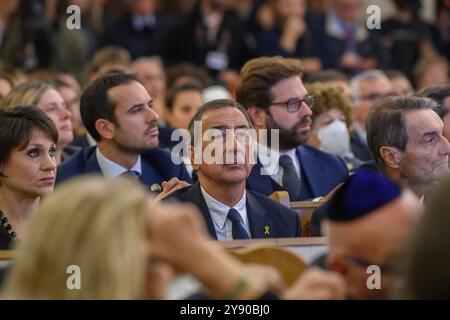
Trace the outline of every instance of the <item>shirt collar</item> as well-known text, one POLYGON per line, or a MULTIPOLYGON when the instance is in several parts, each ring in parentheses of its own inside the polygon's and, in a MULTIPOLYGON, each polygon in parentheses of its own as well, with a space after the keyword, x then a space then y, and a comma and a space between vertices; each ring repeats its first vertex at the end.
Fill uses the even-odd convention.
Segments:
MULTIPOLYGON (((101 153, 98 147, 96 149, 96 156, 101 170, 104 176, 111 178, 115 178, 128 170, 128 169, 112 161, 105 156, 101 153)), ((142 174, 141 159, 140 154, 137 160, 133 167, 129 169, 131 171, 136 171, 140 177, 142 174)))
POLYGON ((367 132, 358 124, 360 123, 355 122, 353 129, 361 140, 364 142, 367 142, 367 132))
POLYGON ((277 174, 279 171, 279 158, 283 155, 287 155, 291 158, 294 163, 298 160, 296 160, 297 155, 296 152, 296 148, 293 148, 286 151, 280 152, 277 150, 275 150, 261 144, 258 144, 258 156, 263 166, 262 170, 264 174, 271 175, 277 174))
MULTIPOLYGON (((221 229, 224 227, 230 207, 218 201, 211 196, 204 190, 202 186, 200 186, 202 194, 204 198, 212 218, 216 224, 221 229)), ((242 217, 242 212, 246 209, 246 190, 244 189, 243 195, 236 205, 232 207, 239 212, 242 217)), ((244 218, 243 216, 243 221, 245 221, 244 218)))

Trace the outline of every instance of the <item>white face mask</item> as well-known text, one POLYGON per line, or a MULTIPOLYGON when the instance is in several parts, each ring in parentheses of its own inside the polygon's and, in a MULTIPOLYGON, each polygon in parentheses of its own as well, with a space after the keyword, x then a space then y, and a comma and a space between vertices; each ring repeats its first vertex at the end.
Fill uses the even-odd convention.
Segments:
POLYGON ((336 120, 317 131, 317 135, 321 143, 320 148, 323 151, 333 154, 343 156, 351 152, 350 143, 350 138, 348 130, 346 124, 340 120, 336 120))

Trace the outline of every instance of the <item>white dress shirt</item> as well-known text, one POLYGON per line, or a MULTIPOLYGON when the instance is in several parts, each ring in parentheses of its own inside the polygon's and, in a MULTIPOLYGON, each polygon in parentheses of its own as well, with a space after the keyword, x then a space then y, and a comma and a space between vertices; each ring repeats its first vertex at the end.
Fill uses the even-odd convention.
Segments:
MULTIPOLYGON (((96 157, 101 170, 104 176, 110 178, 115 178, 127 171, 128 169, 120 165, 105 157, 100 151, 98 147, 96 149, 96 157)), ((142 174, 141 159, 140 154, 137 160, 133 167, 129 170, 137 172, 140 177, 142 174)))
MULTIPOLYGON (((201 187, 201 191, 204 198, 212 219, 218 240, 233 240, 232 233, 232 223, 227 217, 230 207, 218 201, 211 196, 201 187)), ((251 239, 251 234, 249 229, 249 225, 246 206, 246 192, 244 189, 244 193, 242 197, 239 201, 233 208, 238 211, 242 218, 244 228, 247 232, 251 239)))

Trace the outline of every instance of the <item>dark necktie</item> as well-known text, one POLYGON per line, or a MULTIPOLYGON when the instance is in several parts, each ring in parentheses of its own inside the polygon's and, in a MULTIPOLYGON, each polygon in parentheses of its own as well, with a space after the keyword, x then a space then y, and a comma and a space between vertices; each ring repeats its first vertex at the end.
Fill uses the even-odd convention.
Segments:
POLYGON ((289 193, 290 201, 295 201, 299 199, 300 193, 300 187, 301 185, 299 176, 297 173, 291 157, 287 155, 281 155, 279 161, 280 165, 283 169, 283 175, 282 180, 283 188, 289 193))
POLYGON ((231 208, 228 213, 227 217, 232 223, 232 233, 233 239, 249 239, 249 235, 248 234, 243 226, 243 223, 242 218, 238 211, 232 208, 231 208))
POLYGON ((124 172, 119 175, 121 177, 128 177, 136 179, 138 179, 140 175, 139 172, 132 170, 128 170, 124 172))

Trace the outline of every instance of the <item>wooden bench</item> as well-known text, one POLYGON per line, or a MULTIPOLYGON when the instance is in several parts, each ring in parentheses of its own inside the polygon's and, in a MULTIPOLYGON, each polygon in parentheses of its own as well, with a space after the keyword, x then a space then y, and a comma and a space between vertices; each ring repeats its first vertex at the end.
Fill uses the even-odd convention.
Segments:
POLYGON ((235 256, 244 263, 255 263, 268 265, 274 267, 279 271, 287 285, 291 285, 295 281, 314 259, 327 251, 327 239, 320 237, 302 237, 300 238, 283 238, 261 239, 221 241, 219 243, 226 248, 235 256))
POLYGON ((238 250, 243 248, 263 246, 268 247, 270 246, 275 247, 282 247, 294 253, 302 259, 306 264, 310 264, 316 257, 328 251, 327 239, 324 237, 300 237, 298 238, 282 238, 260 239, 241 240, 221 241, 219 243, 226 248, 233 250, 238 250))
POLYGON ((269 198, 282 204, 289 207, 297 212, 300 221, 301 227, 302 237, 311 237, 311 219, 313 211, 322 205, 329 201, 334 194, 344 183, 338 185, 324 197, 319 198, 314 200, 300 201, 289 201, 289 195, 287 191, 277 191, 270 195, 269 198))

